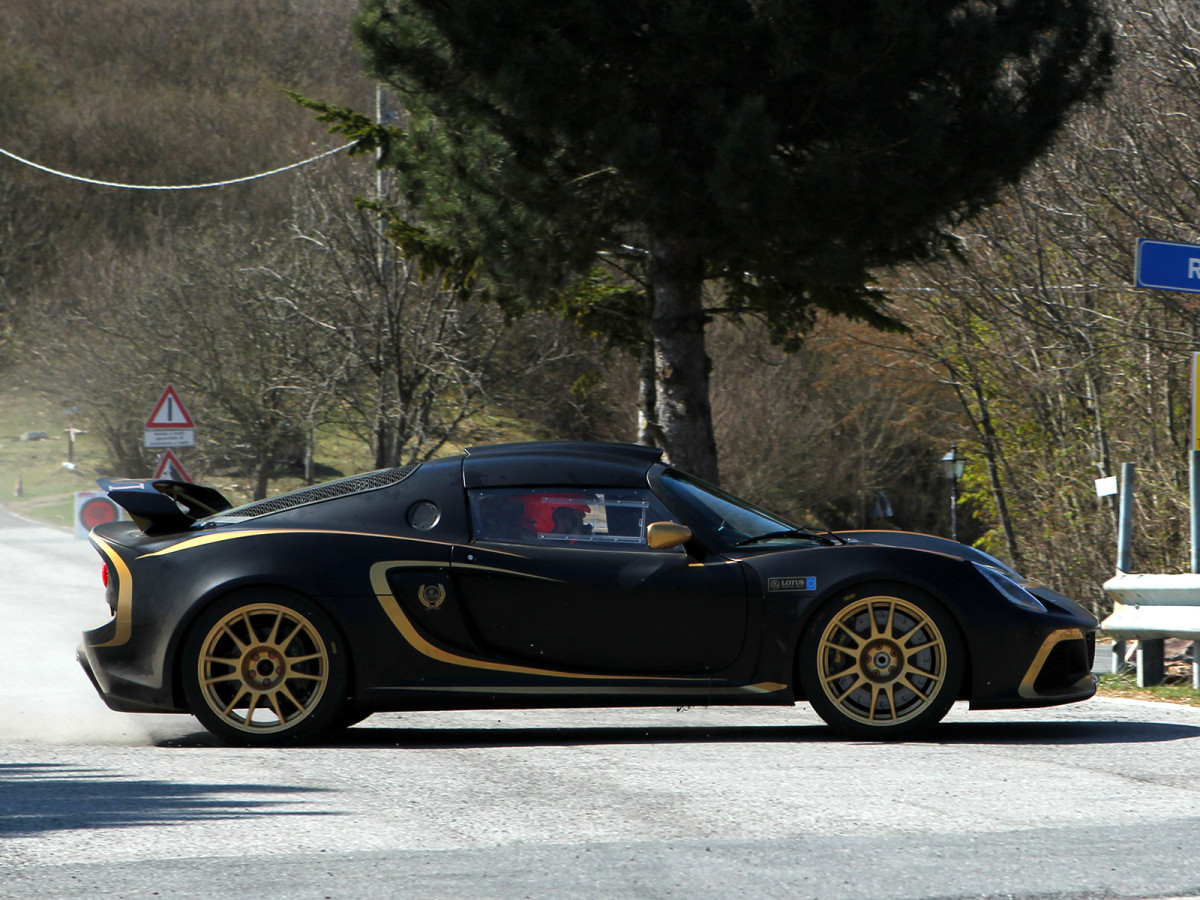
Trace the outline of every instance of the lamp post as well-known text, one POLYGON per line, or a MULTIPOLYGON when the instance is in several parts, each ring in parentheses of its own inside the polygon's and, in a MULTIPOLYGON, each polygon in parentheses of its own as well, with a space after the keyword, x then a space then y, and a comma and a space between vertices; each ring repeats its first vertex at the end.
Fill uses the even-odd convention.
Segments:
POLYGON ((964 472, 966 459, 957 455, 957 444, 952 444, 950 451, 940 459, 943 476, 951 482, 951 506, 950 510, 951 538, 957 542, 957 520, 958 484, 964 472))

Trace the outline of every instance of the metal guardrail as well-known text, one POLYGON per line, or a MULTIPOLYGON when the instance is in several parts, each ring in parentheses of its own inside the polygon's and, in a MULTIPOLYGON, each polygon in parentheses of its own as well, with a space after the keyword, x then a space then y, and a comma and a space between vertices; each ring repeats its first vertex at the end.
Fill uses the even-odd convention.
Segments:
POLYGON ((1200 574, 1137 574, 1119 573, 1103 584, 1103 590, 1114 599, 1114 610, 1101 624, 1102 629, 1117 638, 1138 640, 1174 637, 1200 639, 1200 574))
POLYGON ((1184 574, 1130 574, 1134 469, 1131 463, 1123 464, 1122 469, 1118 531, 1117 574, 1103 584, 1103 589, 1114 601, 1114 611, 1101 622, 1100 628, 1115 638, 1113 670, 1118 671, 1125 663, 1125 641, 1137 640, 1137 680, 1139 687, 1160 683, 1164 676, 1164 640, 1173 637, 1193 640, 1192 687, 1200 690, 1200 591, 1200 452, 1192 451, 1191 457, 1192 543, 1192 572, 1184 574))
MULTIPOLYGON (((1114 601, 1114 611, 1101 622, 1101 629, 1119 641, 1114 647, 1114 672, 1119 671, 1125 663, 1124 641, 1137 640, 1137 680, 1139 687, 1160 683, 1164 676, 1164 642, 1169 637, 1188 638, 1200 643, 1200 574, 1139 574, 1119 573, 1103 584, 1103 589, 1114 601)), ((1200 690, 1200 656, 1193 644, 1192 687, 1200 690)))

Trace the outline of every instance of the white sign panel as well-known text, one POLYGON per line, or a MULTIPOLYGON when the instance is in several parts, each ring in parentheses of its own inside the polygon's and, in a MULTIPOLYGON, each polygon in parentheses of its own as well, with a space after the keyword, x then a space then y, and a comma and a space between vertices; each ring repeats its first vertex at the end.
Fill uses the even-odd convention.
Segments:
POLYGON ((148 448, 189 447, 195 447, 195 429, 152 429, 146 428, 144 434, 144 446, 148 448))

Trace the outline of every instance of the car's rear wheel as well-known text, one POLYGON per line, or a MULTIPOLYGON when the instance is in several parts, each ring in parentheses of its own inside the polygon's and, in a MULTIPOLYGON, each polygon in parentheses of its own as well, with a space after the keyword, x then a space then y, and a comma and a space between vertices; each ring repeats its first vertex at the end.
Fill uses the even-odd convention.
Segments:
POLYGON ((872 739, 910 738, 940 722, 957 698, 965 671, 964 645, 955 622, 937 600, 904 585, 882 584, 866 586, 832 600, 819 610, 806 630, 798 663, 802 687, 815 710, 831 727, 848 736, 872 739))
POLYGON ((185 642, 182 681, 189 709, 209 731, 228 743, 272 745, 310 741, 329 730, 337 720, 345 700, 348 667, 345 648, 333 622, 311 602, 284 591, 268 590, 235 594, 215 604, 198 619, 185 642))

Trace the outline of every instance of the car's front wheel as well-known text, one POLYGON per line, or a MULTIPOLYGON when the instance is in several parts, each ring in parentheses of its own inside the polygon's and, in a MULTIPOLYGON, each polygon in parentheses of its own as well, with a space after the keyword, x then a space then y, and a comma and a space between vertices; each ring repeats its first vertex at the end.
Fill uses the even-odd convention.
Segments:
POLYGON ((332 621, 310 601, 281 590, 236 593, 216 603, 198 619, 184 643, 182 684, 189 709, 208 730, 226 742, 247 745, 273 745, 311 741, 327 731, 336 721, 345 700, 348 672, 346 649, 332 621))
POLYGON ((801 683, 812 707, 832 728, 852 737, 872 739, 909 738, 939 722, 957 699, 965 670, 964 645, 957 626, 944 607, 928 595, 903 585, 882 584, 867 586, 829 601, 817 613, 805 631, 798 662, 801 683))

